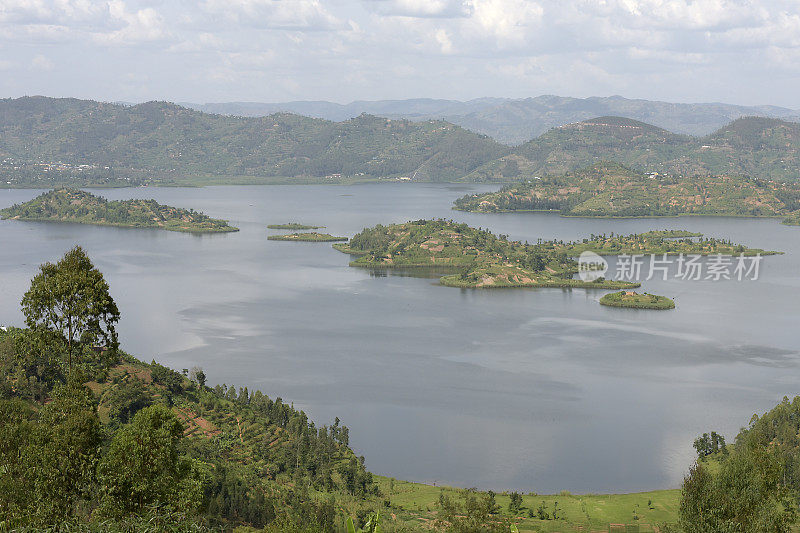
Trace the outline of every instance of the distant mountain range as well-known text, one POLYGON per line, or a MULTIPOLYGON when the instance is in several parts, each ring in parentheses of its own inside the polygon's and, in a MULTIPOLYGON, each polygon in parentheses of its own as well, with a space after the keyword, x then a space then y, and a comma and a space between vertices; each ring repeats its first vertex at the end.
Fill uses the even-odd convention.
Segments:
POLYGON ((464 102, 455 100, 425 99, 358 101, 343 105, 324 101, 299 101, 280 103, 264 103, 242 102, 197 104, 185 103, 181 105, 209 113, 254 117, 286 112, 341 122, 365 113, 392 118, 406 118, 412 120, 440 119, 489 136, 504 144, 517 145, 532 139, 553 128, 602 116, 617 116, 642 121, 676 133, 697 136, 707 135, 736 119, 747 116, 760 116, 800 122, 800 110, 771 106, 743 106, 719 103, 686 104, 623 98, 619 96, 586 98, 582 99, 547 95, 533 98, 520 99, 482 98, 464 102))
POLYGON ((442 120, 391 119, 365 114, 339 122, 281 112, 263 117, 244 117, 204 113, 167 102, 150 102, 131 106, 84 100, 27 97, 0 100, 0 183, 10 186, 122 185, 144 183, 179 184, 293 182, 337 182, 383 178, 402 178, 420 181, 511 181, 570 172, 604 160, 623 164, 639 171, 686 177, 724 175, 768 179, 800 179, 800 123, 760 117, 739 118, 704 138, 680 134, 630 118, 606 116, 560 126, 514 148, 503 145, 490 138, 442 120))

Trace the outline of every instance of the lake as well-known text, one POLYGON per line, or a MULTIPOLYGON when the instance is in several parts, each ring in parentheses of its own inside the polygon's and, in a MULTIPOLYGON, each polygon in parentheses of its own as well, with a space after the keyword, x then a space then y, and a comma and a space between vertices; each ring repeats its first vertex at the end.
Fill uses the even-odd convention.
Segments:
MULTIPOLYGON (((145 361, 156 360, 177 369, 203 366, 210 382, 256 388, 305 410, 319 425, 338 417, 351 429, 351 443, 373 472, 402 479, 498 490, 598 492, 624 492, 678 487, 693 458, 692 440, 700 433, 716 429, 731 440, 749 418, 800 392, 800 228, 783 226, 775 220, 698 217, 617 220, 564 218, 550 213, 478 214, 451 211, 452 200, 464 194, 492 189, 488 186, 399 183, 344 186, 291 186, 119 189, 92 191, 112 199, 143 197, 229 219, 241 232, 204 236, 149 230, 0 220, 0 324, 23 325, 18 303, 41 262, 56 260, 75 243, 84 247, 107 278, 122 314, 119 330, 123 349, 145 361), (628 233, 667 228, 691 230, 757 247, 787 252, 763 259, 758 281, 715 281, 651 280, 642 289, 676 299, 676 311, 656 312, 608 308, 597 304, 604 291, 547 289, 463 290, 438 286, 436 280, 348 268, 349 257, 332 249, 329 243, 268 242, 266 224, 294 221, 325 226, 330 234, 351 236, 366 226, 437 217, 450 218, 534 243, 538 238, 571 240, 603 232, 628 233)), ((42 191, 0 189, 0 208, 29 200, 42 191)))

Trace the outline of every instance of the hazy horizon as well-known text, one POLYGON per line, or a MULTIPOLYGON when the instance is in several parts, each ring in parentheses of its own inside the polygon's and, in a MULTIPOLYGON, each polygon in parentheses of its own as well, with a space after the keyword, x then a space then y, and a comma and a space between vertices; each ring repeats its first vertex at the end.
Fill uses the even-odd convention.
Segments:
POLYGON ((595 0, 566 4, 552 0, 208 0, 197 3, 141 0, 82 1, 78 0, 9 0, 0 7, 0 93, 12 97, 37 94, 98 100, 135 102, 159 100, 195 103, 321 101, 340 103, 417 98, 468 100, 484 97, 521 98, 550 94, 583 98, 601 94, 680 103, 722 103, 800 108, 797 89, 800 78, 800 5, 787 0, 762 4, 745 0, 595 0))

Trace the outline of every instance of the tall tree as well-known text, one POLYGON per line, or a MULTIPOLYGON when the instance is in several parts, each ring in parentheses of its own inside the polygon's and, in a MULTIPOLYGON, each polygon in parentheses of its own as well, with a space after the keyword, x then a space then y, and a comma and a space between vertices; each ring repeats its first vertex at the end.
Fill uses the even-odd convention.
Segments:
POLYGON ((109 292, 109 287, 101 272, 95 268, 88 256, 80 246, 76 246, 55 264, 49 262, 41 265, 40 272, 32 279, 31 286, 22 299, 22 308, 28 327, 32 329, 43 329, 60 333, 65 339, 68 355, 68 367, 71 374, 73 353, 77 347, 91 346, 101 343, 105 348, 116 350, 119 343, 115 327, 120 317, 119 310, 109 292))

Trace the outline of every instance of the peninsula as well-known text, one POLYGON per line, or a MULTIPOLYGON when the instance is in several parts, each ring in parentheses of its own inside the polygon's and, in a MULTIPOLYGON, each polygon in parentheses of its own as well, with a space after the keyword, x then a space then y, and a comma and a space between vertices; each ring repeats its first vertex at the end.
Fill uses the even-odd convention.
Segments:
POLYGON ((797 223, 800 218, 800 184, 726 176, 718 177, 685 177, 663 176, 656 173, 644 174, 615 163, 601 162, 579 171, 556 176, 535 177, 494 192, 467 195, 455 201, 455 209, 476 212, 555 211, 565 216, 598 217, 653 217, 691 215, 703 215, 749 217, 780 217, 788 224, 797 223))
POLYGON ((63 222, 96 225, 141 228, 156 228, 172 231, 196 233, 212 233, 235 232, 239 229, 229 225, 226 221, 212 218, 200 212, 159 204, 154 200, 136 199, 117 201, 111 201, 81 190, 63 188, 44 193, 30 201, 0 210, 0 218, 5 219, 32 221, 63 222))

